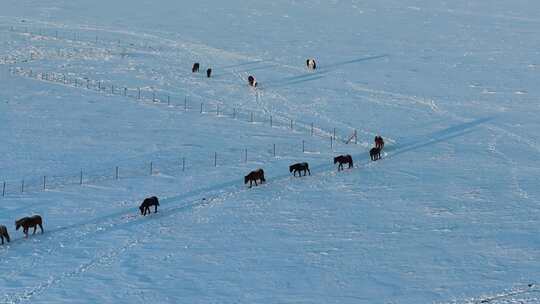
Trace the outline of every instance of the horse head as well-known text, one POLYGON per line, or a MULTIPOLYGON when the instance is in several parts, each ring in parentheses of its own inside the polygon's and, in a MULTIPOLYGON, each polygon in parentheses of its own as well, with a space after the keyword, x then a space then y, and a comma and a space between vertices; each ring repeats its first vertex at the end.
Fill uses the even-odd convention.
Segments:
POLYGON ((16 226, 16 230, 19 230, 20 226, 21 228, 22 223, 22 219, 19 220, 18 220, 15 222, 16 226))
POLYGON ((142 205, 139 207, 141 214, 142 216, 144 213, 144 208, 142 205))
POLYGON ((339 157, 334 157, 334 164, 336 164, 339 160, 340 157, 338 156, 339 157))
POLYGON ((294 166, 290 165, 292 166, 289 166, 289 170, 291 174, 292 173, 294 169, 294 166))
POLYGON ((248 176, 250 175, 246 175, 244 179, 244 183, 247 184, 249 180, 248 176))

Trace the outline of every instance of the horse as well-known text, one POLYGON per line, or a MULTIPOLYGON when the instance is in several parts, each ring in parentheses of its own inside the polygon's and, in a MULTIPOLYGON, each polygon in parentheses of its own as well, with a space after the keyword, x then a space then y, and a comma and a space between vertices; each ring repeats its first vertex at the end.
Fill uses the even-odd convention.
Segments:
POLYGON ((25 237, 28 237, 28 232, 29 228, 34 228, 33 234, 35 234, 38 225, 40 227, 42 235, 44 232, 42 224, 42 217, 38 215, 33 215, 35 216, 21 218, 15 222, 16 226, 16 230, 19 230, 20 227, 23 227, 23 232, 25 235, 25 237))
POLYGON ((348 163, 349 167, 349 168, 353 168, 353 161, 351 155, 341 155, 334 158, 334 164, 339 163, 338 167, 338 171, 343 170, 343 164, 348 163))
POLYGON ((375 160, 381 159, 381 148, 375 147, 371 149, 369 153, 370 153, 370 157, 372 161, 377 161, 375 160))
POLYGON ((307 68, 311 70, 315 70, 316 68, 316 63, 314 59, 311 58, 306 60, 306 64, 307 68))
POLYGON ((252 75, 248 76, 248 84, 252 87, 257 87, 257 82, 255 78, 253 77, 255 76, 250 76, 252 75))
POLYGON ((152 206, 156 207, 155 208, 155 212, 153 213, 157 213, 157 207, 160 206, 158 198, 155 196, 151 196, 153 197, 146 198, 142 203, 139 208, 141 213, 141 215, 146 216, 147 212, 150 214, 151 213, 150 208, 152 206))
POLYGON ((253 187, 252 186, 252 183, 255 182, 255 185, 258 186, 257 180, 261 180, 261 184, 265 182, 266 182, 263 169, 258 169, 251 172, 247 175, 245 176, 244 180, 244 184, 247 184, 249 180, 250 185, 249 188, 253 187))
POLYGON ((212 69, 210 68, 208 68, 206 72, 207 76, 207 78, 210 78, 212 73, 212 69))
POLYGON ((196 62, 195 64, 194 62, 192 69, 192 73, 199 72, 200 64, 196 62))
POLYGON ((375 136, 374 142, 375 144, 375 148, 380 148, 381 152, 383 150, 384 146, 384 141, 382 137, 380 136, 375 136))
POLYGON ((301 173, 303 171, 305 177, 308 172, 310 176, 311 174, 308 163, 306 162, 302 162, 304 163, 298 163, 294 164, 289 167, 289 171, 293 173, 293 176, 296 176, 296 172, 300 173, 299 174, 299 177, 302 176, 301 173))
POLYGON ((5 237, 8 243, 10 242, 10 237, 7 230, 6 226, 2 225, 0 225, 0 234, 1 242, 2 246, 4 243, 4 239, 5 237))

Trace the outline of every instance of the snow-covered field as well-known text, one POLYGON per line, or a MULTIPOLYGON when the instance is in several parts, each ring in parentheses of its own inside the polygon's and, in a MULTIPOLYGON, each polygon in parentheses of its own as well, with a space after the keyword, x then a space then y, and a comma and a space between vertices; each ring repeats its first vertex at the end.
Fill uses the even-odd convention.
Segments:
POLYGON ((7 225, 13 241, 0 247, 0 303, 493 303, 540 303, 540 204, 540 138, 538 77, 540 72, 540 3, 529 1, 429 1, 425 0, 347 1, 172 1, 119 1, 3 0, 0 7, 0 183, 6 181, 6 195, 0 198, 0 224, 7 225), (14 226, 15 219, 36 213, 43 215, 45 234, 25 238, 14 226), (144 197, 157 195, 162 203, 158 213, 142 218, 136 209, 144 197), (242 176, 258 167, 265 169, 268 183, 248 190, 242 176), (368 151, 377 133, 387 141, 382 161, 369 162, 368 151), (331 158, 346 153, 353 155, 356 168, 338 173, 331 158), (308 161, 313 175, 293 179, 287 166, 298 161, 308 161), (190 72, 193 61, 215 70, 212 79, 190 72), (245 82, 248 75, 255 75, 261 87, 252 90, 245 82), (308 72, 304 60, 315 57, 320 69, 308 72), (358 141, 344 144, 356 129, 358 141))

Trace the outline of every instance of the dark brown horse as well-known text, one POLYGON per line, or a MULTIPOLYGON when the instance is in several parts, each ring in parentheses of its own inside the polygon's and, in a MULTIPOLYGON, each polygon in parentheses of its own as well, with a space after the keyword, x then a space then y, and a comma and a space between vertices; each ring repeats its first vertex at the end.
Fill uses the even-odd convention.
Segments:
POLYGON ((380 148, 381 152, 384 148, 384 141, 382 137, 380 136, 375 136, 374 142, 375 144, 375 148, 380 148))
POLYGON ((306 162, 302 162, 304 163, 298 163, 294 164, 289 167, 289 171, 293 173, 293 176, 296 176, 297 171, 299 173, 299 177, 303 175, 300 174, 303 172, 305 177, 308 172, 310 176, 311 175, 308 163, 306 162))
POLYGON ((247 175, 246 175, 244 180, 246 185, 249 181, 250 185, 249 188, 253 187, 252 186, 252 183, 255 182, 255 185, 258 186, 257 180, 260 180, 261 184, 265 182, 266 182, 263 169, 258 169, 251 172, 247 175))
POLYGON ((250 75, 249 77, 248 75, 248 84, 253 87, 257 87, 257 82, 255 78, 255 77, 250 75))
POLYGON ((6 226, 0 225, 0 235, 1 241, 3 246, 4 242, 4 238, 8 241, 6 242, 10 242, 10 237, 7 230, 6 226))
POLYGON ((370 153, 370 157, 372 161, 377 161, 375 160, 381 159, 381 148, 379 148, 375 147, 371 149, 369 153, 370 153))
POLYGON ((199 72, 200 64, 198 63, 194 63, 192 69, 192 73, 199 72))
POLYGON ((341 155, 334 158, 334 164, 339 163, 338 167, 338 171, 343 170, 343 164, 347 164, 348 162, 349 168, 353 168, 353 161, 351 155, 341 155))
POLYGON ((139 208, 141 213, 141 215, 146 216, 147 212, 149 214, 151 213, 150 208, 152 206, 156 207, 155 208, 155 212, 153 213, 157 213, 157 207, 160 205, 159 202, 158 198, 155 196, 151 196, 153 197, 146 198, 142 203, 139 208))
POLYGON ((210 78, 212 73, 212 69, 210 68, 208 68, 206 72, 207 74, 207 78, 210 78))
POLYGON ((19 230, 20 227, 23 227, 23 232, 25 235, 25 237, 28 237, 28 232, 29 228, 34 228, 33 234, 35 234, 38 225, 40 227, 41 231, 41 233, 45 233, 44 232, 42 224, 42 217, 38 215, 33 215, 35 216, 21 218, 15 222, 16 226, 16 230, 19 230))

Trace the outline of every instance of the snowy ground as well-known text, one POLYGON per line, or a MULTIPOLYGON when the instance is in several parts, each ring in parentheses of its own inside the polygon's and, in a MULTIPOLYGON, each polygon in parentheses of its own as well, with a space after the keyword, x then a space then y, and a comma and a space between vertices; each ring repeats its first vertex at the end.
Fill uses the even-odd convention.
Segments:
POLYGON ((8 226, 13 242, 0 247, 0 303, 150 303, 540 303, 540 288, 536 286, 540 273, 539 223, 540 127, 537 117, 540 93, 537 82, 540 65, 540 5, 526 1, 333 1, 171 1, 149 2, 107 1, 78 2, 5 0, 0 18, 0 172, 0 181, 7 180, 7 195, 0 199, 0 223, 8 226), (14 219, 34 213, 44 215, 46 233, 26 239, 13 226, 14 219), (149 194, 161 197, 161 211, 146 218, 138 216, 136 206, 149 194), (388 139, 383 161, 369 163, 367 152, 375 133, 388 139), (251 190, 244 186, 242 176, 259 166, 266 169, 268 184, 251 190), (302 179, 289 177, 288 164, 309 160, 313 175, 302 179), (352 153, 356 168, 337 173, 331 161, 333 156, 352 153), (215 69, 212 80, 189 72, 194 61, 215 69), (321 68, 312 73, 303 68, 307 57, 316 57, 321 68), (261 87, 255 91, 245 85, 248 74, 256 75, 261 87), (356 129, 359 135, 358 144, 343 143, 356 129), (330 146, 330 137, 335 127, 339 139, 330 146), (48 190, 41 191, 42 176, 47 176, 48 190), (43 72, 56 80, 37 79, 43 72), (63 76, 80 82, 63 84, 63 76), (82 187, 78 182, 81 169, 85 173, 82 187), (143 100, 137 100, 137 88, 142 88, 143 100), (153 92, 160 102, 151 102, 153 92), (25 179, 25 193, 19 190, 25 179))

